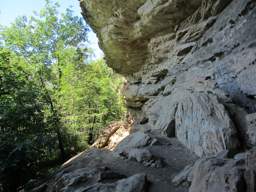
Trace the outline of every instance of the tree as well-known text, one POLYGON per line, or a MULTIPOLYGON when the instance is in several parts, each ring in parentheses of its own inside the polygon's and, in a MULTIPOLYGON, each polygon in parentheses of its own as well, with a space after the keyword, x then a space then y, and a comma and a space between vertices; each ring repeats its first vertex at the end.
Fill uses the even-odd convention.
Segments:
POLYGON ((7 191, 15 191, 20 182, 26 181, 26 175, 33 174, 33 164, 38 161, 45 158, 44 157, 45 142, 41 142, 43 135, 44 137, 45 127, 43 109, 44 108, 42 94, 41 90, 34 83, 30 77, 30 73, 23 67, 24 61, 8 50, 4 49, 0 49, 0 142, 0 169, 0 180, 5 184, 3 188, 7 191))
POLYGON ((88 29, 82 18, 74 16, 72 11, 68 9, 62 14, 58 13, 58 4, 46 1, 45 7, 40 12, 30 17, 20 17, 10 26, 0 28, 0 186, 3 185, 5 191, 16 191, 17 187, 22 185, 32 178, 41 177, 43 169, 56 166, 72 155, 84 149, 94 142, 100 130, 112 121, 121 119, 124 112, 123 101, 118 89, 122 84, 122 79, 106 66, 103 60, 92 62, 87 58, 89 52, 85 45, 88 29))
POLYGON ((57 3, 53 4, 47 0, 45 6, 37 16, 32 16, 29 18, 25 17, 21 17, 16 20, 16 22, 9 27, 2 30, 1 35, 6 47, 25 59, 32 69, 35 76, 33 77, 44 92, 45 97, 48 103, 51 115, 51 124, 55 127, 62 159, 66 158, 61 131, 61 126, 59 114, 58 94, 61 90, 62 68, 68 62, 74 62, 74 60, 81 52, 80 50, 82 45, 86 40, 86 35, 88 28, 80 17, 73 16, 72 11, 68 8, 65 13, 59 14, 58 10, 59 5, 57 3), (68 56, 64 55, 68 52, 68 56))
POLYGON ((72 129, 79 133, 78 134, 87 137, 82 140, 90 144, 94 142, 100 130, 112 121, 122 118, 124 113, 123 100, 119 91, 123 81, 121 77, 114 73, 111 69, 107 67, 103 60, 99 60, 86 65, 78 66, 70 64, 63 68, 64 73, 62 83, 63 88, 61 92, 62 113, 63 120, 72 129))

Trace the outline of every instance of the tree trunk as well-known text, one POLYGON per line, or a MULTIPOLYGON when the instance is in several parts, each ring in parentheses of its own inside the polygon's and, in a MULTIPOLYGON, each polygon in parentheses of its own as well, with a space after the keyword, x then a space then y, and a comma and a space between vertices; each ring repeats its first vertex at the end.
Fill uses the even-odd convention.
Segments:
POLYGON ((93 132, 95 121, 96 123, 96 116, 94 116, 93 119, 92 125, 90 129, 89 128, 88 139, 88 144, 92 145, 94 142, 94 132, 93 132))
MULTIPOLYGON (((60 130, 60 129, 61 128, 57 127, 56 130, 58 140, 59 148, 61 156, 62 161, 65 161, 66 157, 64 146, 62 136, 60 130)), ((55 123, 58 124, 55 126, 58 126, 59 123, 55 123)))
POLYGON ((94 115, 92 114, 91 113, 91 108, 92 110, 91 106, 92 108, 90 101, 88 104, 89 109, 88 114, 89 112, 89 122, 88 122, 91 126, 88 131, 88 144, 92 145, 94 142, 94 132, 93 128, 94 130, 94 125, 96 122, 96 115, 93 116, 93 120, 91 117, 91 115, 94 115))
POLYGON ((64 161, 66 157, 63 141, 60 129, 60 122, 58 113, 55 109, 54 105, 52 101, 52 99, 45 85, 45 83, 41 75, 39 73, 41 83, 45 91, 46 96, 49 104, 50 104, 50 108, 52 115, 53 113, 54 123, 54 129, 57 135, 58 142, 58 146, 60 151, 60 155, 63 162, 64 161))

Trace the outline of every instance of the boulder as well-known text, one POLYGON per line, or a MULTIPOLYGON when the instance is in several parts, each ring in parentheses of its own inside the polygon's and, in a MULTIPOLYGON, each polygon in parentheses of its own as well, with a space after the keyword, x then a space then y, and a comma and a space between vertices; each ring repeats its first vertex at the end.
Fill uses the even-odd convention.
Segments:
POLYGON ((193 169, 193 177, 191 185, 189 192, 214 192, 218 191, 225 192, 246 192, 246 186, 244 181, 243 172, 244 167, 240 166, 239 163, 233 160, 229 160, 214 158, 204 159, 197 161, 193 169))
POLYGON ((188 166, 175 177, 174 177, 173 181, 176 185, 180 185, 184 184, 190 185, 189 192, 214 192, 218 191, 225 192, 254 192, 256 188, 255 175, 256 149, 254 148, 246 152, 236 154, 233 158, 224 157, 222 154, 216 156, 205 158, 200 159, 193 164, 188 166))
POLYGON ((218 100, 216 96, 202 93, 192 93, 194 94, 185 95, 179 102, 175 116, 175 122, 177 138, 186 146, 196 153, 199 156, 208 156, 215 155, 224 150, 229 149, 235 149, 239 147, 239 142, 236 135, 237 134, 236 129, 225 108, 218 100))
POLYGON ((118 155, 123 153, 126 154, 130 151, 129 150, 136 148, 141 148, 146 146, 150 144, 152 140, 150 136, 144 133, 140 132, 136 132, 131 134, 118 144, 114 152, 118 154, 118 155))
POLYGON ((161 130, 161 133, 169 137, 175 137, 191 150, 199 156, 208 156, 215 155, 224 150, 229 149, 238 149, 240 144, 237 135, 237 129, 223 104, 221 104, 217 97, 212 94, 207 94, 203 92, 191 92, 178 89, 174 89, 172 94, 165 97, 162 97, 151 105, 148 109, 151 112, 148 112, 149 122, 154 130, 161 130), (161 115, 159 117, 159 111, 161 111, 161 115))
POLYGON ((134 159, 138 162, 146 162, 152 159, 152 155, 149 150, 145 149, 144 149, 132 148, 134 149, 130 149, 130 152, 129 150, 127 155, 129 160, 130 158, 130 160, 134 159))

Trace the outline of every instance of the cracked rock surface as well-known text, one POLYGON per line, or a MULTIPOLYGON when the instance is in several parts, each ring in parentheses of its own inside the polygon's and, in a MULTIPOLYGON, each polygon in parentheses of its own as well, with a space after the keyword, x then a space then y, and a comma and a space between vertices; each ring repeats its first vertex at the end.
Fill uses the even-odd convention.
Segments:
POLYGON ((147 166, 146 167, 143 161, 136 161, 118 156, 111 151, 99 149, 91 149, 78 155, 70 161, 64 164, 61 169, 42 183, 32 190, 28 191, 39 192, 54 192, 58 191, 67 192, 142 192, 156 192, 160 191, 167 192, 171 191, 178 192, 188 191, 188 188, 183 186, 175 186, 172 182, 173 177, 181 171, 183 167, 194 162, 197 158, 194 154, 190 152, 174 138, 157 137, 159 143, 152 145, 145 145, 139 149, 147 149, 153 157, 156 157, 164 161, 164 166, 151 166, 154 162, 147 166))
POLYGON ((215 155, 224 150, 245 150, 255 145, 253 115, 256 111, 256 80, 255 76, 256 52, 256 9, 254 0, 194 0, 187 2, 180 0, 145 0, 119 1, 112 0, 107 2, 99 0, 92 1, 82 0, 81 5, 84 11, 85 18, 95 31, 100 39, 100 44, 104 51, 109 66, 126 77, 128 84, 124 88, 124 92, 127 102, 127 106, 136 119, 135 129, 141 131, 157 132, 168 137, 175 137, 194 153, 201 157, 215 155))

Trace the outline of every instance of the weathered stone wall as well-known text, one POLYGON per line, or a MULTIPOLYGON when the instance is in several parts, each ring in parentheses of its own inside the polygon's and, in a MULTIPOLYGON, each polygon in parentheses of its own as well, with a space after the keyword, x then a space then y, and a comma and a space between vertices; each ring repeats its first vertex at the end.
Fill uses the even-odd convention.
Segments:
POLYGON ((256 11, 255 0, 193 0, 189 1, 179 0, 82 0, 81 4, 86 19, 95 31, 100 39, 100 45, 104 51, 109 66, 126 77, 129 83, 124 92, 127 100, 127 105, 133 113, 137 120, 136 129, 158 133, 171 137, 175 137, 199 156, 207 156, 216 154, 226 149, 237 150, 246 149, 256 144, 256 129, 255 125, 256 113, 256 11))

